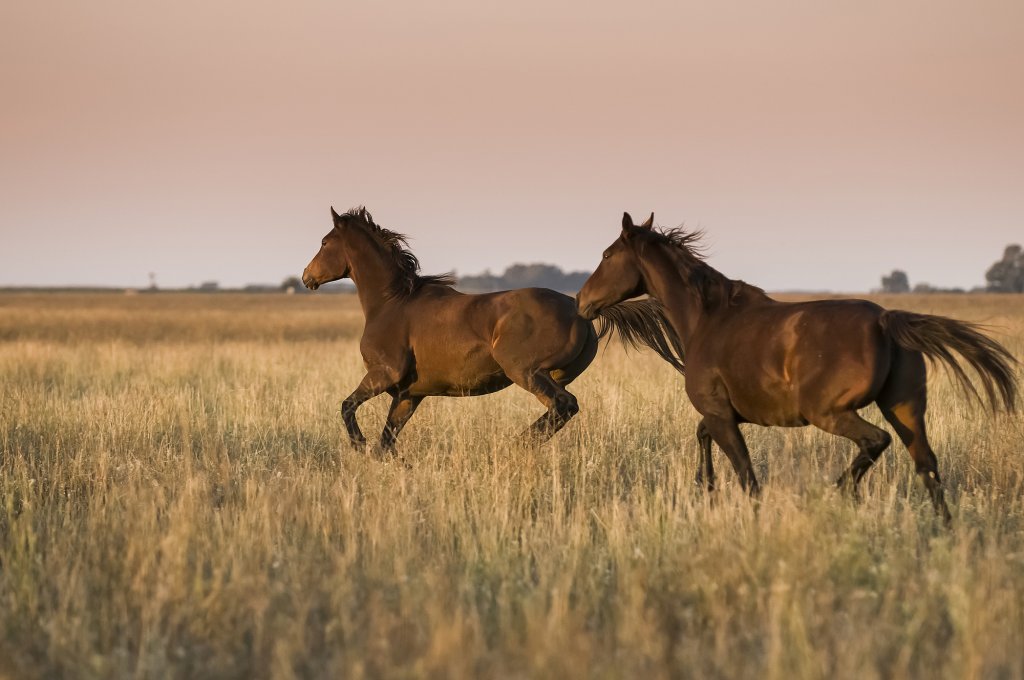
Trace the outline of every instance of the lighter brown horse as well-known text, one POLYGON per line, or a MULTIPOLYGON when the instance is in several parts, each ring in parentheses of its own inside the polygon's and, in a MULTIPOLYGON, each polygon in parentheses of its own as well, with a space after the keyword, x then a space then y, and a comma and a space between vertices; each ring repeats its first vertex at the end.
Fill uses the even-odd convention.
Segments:
POLYGON ((564 426, 579 410, 576 397, 565 389, 595 358, 600 337, 613 330, 631 346, 646 345, 681 370, 667 334, 667 322, 656 302, 646 301, 609 307, 601 313, 602 328, 598 333, 590 321, 578 316, 573 298, 553 290, 532 288, 469 296, 454 290, 452 276, 421 276, 417 259, 408 249, 405 237, 377 225, 368 211, 361 207, 340 215, 331 209, 333 228, 322 240, 320 249, 303 272, 302 281, 311 290, 331 281, 349 277, 354 282, 366 321, 359 348, 367 371, 357 388, 343 402, 341 412, 351 445, 359 448, 366 444, 355 415, 360 404, 385 392, 393 399, 379 444, 383 451, 393 451, 397 436, 426 396, 471 396, 492 393, 515 383, 535 396, 547 410, 525 434, 532 441, 544 441, 564 426))
POLYGON ((856 442, 860 453, 836 482, 856 494, 857 483, 891 442, 890 434, 863 419, 857 411, 874 402, 908 449, 936 509, 948 523, 951 517, 944 499, 936 458, 926 436, 927 375, 925 357, 945 363, 968 393, 979 395, 953 352, 976 372, 992 410, 1014 411, 1017 399, 1016 360, 1004 347, 982 334, 977 326, 943 317, 888 310, 865 300, 831 300, 795 303, 776 302, 757 287, 727 278, 702 260, 697 233, 653 230, 653 217, 637 227, 626 213, 618 239, 604 252, 601 264, 584 285, 577 298, 581 315, 590 319, 609 306, 644 293, 659 300, 685 351, 685 386, 688 397, 703 418, 697 429, 700 444, 707 487, 713 489, 712 440, 726 453, 746 490, 755 495, 759 488, 739 424, 792 427, 810 425, 856 442))

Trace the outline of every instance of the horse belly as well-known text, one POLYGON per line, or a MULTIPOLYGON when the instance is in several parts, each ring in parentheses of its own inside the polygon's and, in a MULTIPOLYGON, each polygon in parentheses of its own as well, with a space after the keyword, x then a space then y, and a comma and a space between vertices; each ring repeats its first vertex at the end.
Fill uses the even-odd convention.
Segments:
POLYGON ((796 393, 790 388, 781 385, 770 391, 764 390, 732 397, 732 404, 734 409, 744 422, 767 426, 796 427, 807 425, 808 421, 802 413, 796 393))
POLYGON ((416 355, 416 380, 410 387, 410 393, 419 396, 474 396, 492 393, 513 384, 488 352, 476 350, 460 355, 454 352, 444 351, 429 352, 424 356, 416 355))

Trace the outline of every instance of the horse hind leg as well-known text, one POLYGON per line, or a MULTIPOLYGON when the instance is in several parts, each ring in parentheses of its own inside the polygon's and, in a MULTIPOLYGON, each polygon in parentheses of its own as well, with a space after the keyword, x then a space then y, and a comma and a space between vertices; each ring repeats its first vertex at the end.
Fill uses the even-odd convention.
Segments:
POLYGON ((588 367, 597 354, 598 340, 592 326, 588 324, 584 329, 586 333, 571 351, 570 358, 554 362, 555 366, 548 368, 523 368, 524 358, 508 351, 497 351, 494 358, 514 383, 534 395, 547 409, 546 413, 537 419, 522 435, 525 443, 531 445, 545 442, 566 425, 579 411, 577 398, 564 388, 588 367))
POLYGON ((925 416, 927 404, 926 369, 923 359, 919 353, 901 350, 898 360, 898 371, 891 376, 877 402, 884 417, 891 425, 908 450, 915 464, 916 472, 927 489, 936 512, 948 526, 952 521, 952 516, 945 501, 936 457, 928 442, 925 424, 925 416))
POLYGON ((858 446, 859 452, 846 471, 842 473, 836 481, 836 485, 856 496, 858 483, 890 444, 893 438, 886 432, 866 421, 856 411, 850 410, 810 419, 811 423, 820 429, 852 441, 858 446))
POLYGON ((547 412, 536 420, 521 436, 529 443, 543 443, 549 439, 566 425, 579 411, 579 407, 576 397, 569 392, 544 371, 540 371, 530 376, 522 386, 533 394, 547 407, 547 412))
POLYGON ((542 397, 535 392, 533 393, 547 406, 548 411, 540 417, 524 432, 522 436, 537 442, 542 442, 549 439, 566 425, 579 411, 578 401, 575 395, 569 392, 556 380, 552 379, 555 389, 552 395, 542 397))

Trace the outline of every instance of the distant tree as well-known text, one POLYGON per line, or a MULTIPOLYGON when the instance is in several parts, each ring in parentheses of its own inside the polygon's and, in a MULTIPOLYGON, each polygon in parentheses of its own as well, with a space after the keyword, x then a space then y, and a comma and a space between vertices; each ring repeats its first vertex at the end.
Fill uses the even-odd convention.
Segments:
POLYGON ((882 277, 882 292, 889 293, 907 293, 911 290, 907 274, 901 270, 893 270, 890 275, 882 277))
POLYGON ((986 278, 988 290, 995 292, 1017 293, 1024 292, 1024 251, 1020 245, 1013 244, 1006 247, 1002 260, 993 264, 986 273, 986 278))
POLYGON ((286 292, 290 290, 294 292, 300 292, 305 290, 304 286, 300 278, 296 276, 290 276, 285 278, 280 285, 281 290, 286 292))

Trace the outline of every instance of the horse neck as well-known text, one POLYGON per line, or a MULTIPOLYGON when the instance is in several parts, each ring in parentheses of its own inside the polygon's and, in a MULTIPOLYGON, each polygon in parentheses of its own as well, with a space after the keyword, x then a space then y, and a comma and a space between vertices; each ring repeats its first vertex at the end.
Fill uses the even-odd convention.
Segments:
POLYGON ((368 319, 378 312, 390 298, 389 293, 400 274, 397 266, 391 261, 372 237, 356 229, 350 228, 347 235, 345 246, 349 258, 350 276, 355 286, 364 315, 368 319))
POLYGON ((686 344, 710 315, 709 309, 723 309, 733 311, 734 307, 744 307, 755 302, 754 298, 770 300, 756 289, 759 295, 742 295, 733 300, 734 286, 746 286, 741 282, 730 281, 719 272, 705 264, 700 265, 708 268, 706 274, 711 277, 720 277, 727 285, 716 294, 723 295, 725 299, 711 301, 711 305, 689 279, 687 275, 670 254, 661 249, 657 249, 647 257, 642 259, 642 274, 648 293, 663 304, 669 320, 680 339, 686 344))
POLYGON ((661 252, 654 257, 642 258, 641 263, 641 274, 648 294, 662 303, 667 317, 676 333, 686 346, 700 322, 703 314, 703 307, 697 293, 688 285, 679 269, 661 252))

